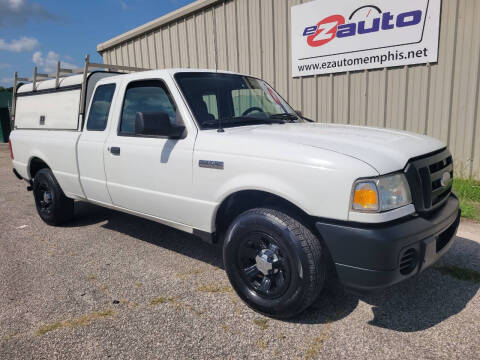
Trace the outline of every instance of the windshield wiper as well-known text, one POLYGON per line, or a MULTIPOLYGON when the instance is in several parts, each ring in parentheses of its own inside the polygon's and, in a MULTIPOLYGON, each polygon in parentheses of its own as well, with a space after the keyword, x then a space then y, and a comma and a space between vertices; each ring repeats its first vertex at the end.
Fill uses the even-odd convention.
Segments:
POLYGON ((294 121, 299 119, 299 116, 295 114, 289 113, 281 113, 277 114, 274 114, 269 117, 272 119, 278 119, 294 121))
POLYGON ((278 119, 291 120, 291 121, 295 120, 302 119, 308 122, 314 122, 314 120, 307 118, 302 115, 290 113, 279 113, 281 114, 277 114, 271 115, 271 118, 278 119))
POLYGON ((301 116, 302 119, 308 121, 306 122, 314 123, 315 121, 309 118, 307 118, 303 116, 301 116))
POLYGON ((238 117, 227 117, 219 119, 219 121, 207 121, 202 123, 202 126, 213 127, 218 127, 220 131, 223 125, 233 125, 231 126, 240 125, 263 124, 285 124, 285 121, 281 119, 269 118, 258 118, 243 116, 238 117))

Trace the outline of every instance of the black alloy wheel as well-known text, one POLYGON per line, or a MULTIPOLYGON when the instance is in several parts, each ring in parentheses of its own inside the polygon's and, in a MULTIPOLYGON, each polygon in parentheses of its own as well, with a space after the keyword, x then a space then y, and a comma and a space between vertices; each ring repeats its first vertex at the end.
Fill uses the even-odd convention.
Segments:
POLYGON ((50 225, 60 225, 69 221, 73 218, 74 206, 74 201, 71 199, 66 197, 55 177, 53 173, 50 169, 44 168, 37 172, 33 181, 33 190, 34 198, 38 214, 44 222, 50 225))
POLYGON ((283 211, 269 208, 255 208, 247 211, 239 215, 232 223, 227 231, 223 248, 224 265, 231 284, 241 299, 253 309, 268 316, 276 318, 290 318, 300 313, 310 306, 318 297, 323 289, 327 274, 327 260, 319 240, 302 220, 283 211))
POLYGON ((35 193, 36 202, 39 204, 39 211, 40 211, 46 215, 48 215, 52 213, 53 207, 52 202, 53 204, 52 192, 50 188, 49 187, 48 183, 44 182, 43 182, 39 184, 38 189, 35 193))
POLYGON ((245 237, 239 248, 237 265, 242 271, 242 278, 251 290, 266 298, 275 298, 283 295, 288 288, 291 276, 290 261, 288 257, 288 253, 283 252, 279 245, 271 235, 264 232, 253 232, 245 237))

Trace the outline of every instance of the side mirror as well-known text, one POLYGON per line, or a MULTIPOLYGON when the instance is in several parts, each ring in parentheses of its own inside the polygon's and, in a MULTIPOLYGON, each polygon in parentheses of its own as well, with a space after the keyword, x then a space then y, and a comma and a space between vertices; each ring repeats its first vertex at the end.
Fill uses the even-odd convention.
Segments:
POLYGON ((303 118, 303 114, 301 110, 295 110, 295 112, 299 117, 303 118))
POLYGON ((185 130, 185 126, 173 125, 171 124, 170 119, 167 113, 163 112, 151 112, 147 113, 141 112, 136 112, 135 131, 135 135, 154 136, 164 136, 173 139, 177 139, 181 138, 185 130))

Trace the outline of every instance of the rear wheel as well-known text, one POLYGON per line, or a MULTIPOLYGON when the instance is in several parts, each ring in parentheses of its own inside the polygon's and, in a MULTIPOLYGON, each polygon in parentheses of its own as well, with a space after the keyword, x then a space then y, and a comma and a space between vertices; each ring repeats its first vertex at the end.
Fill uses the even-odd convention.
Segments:
POLYGON ((299 314, 312 304, 321 292, 325 282, 326 272, 326 263, 320 242, 310 230, 301 222, 281 211, 265 208, 259 208, 246 211, 235 219, 228 230, 226 235, 223 252, 225 268, 232 285, 238 294, 251 308, 266 315, 278 318, 287 318, 299 314))
POLYGON ((74 201, 66 197, 50 169, 41 169, 36 174, 33 183, 33 190, 37 211, 42 220, 49 225, 59 225, 70 221, 73 217, 74 205, 74 201))

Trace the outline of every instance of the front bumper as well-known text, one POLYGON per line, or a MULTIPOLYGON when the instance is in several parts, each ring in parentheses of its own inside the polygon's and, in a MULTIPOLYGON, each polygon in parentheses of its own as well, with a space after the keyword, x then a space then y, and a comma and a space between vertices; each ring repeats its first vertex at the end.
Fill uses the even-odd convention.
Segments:
POLYGON ((318 221, 315 225, 327 245, 334 262, 339 281, 345 286, 357 290, 372 290, 389 286, 404 280, 423 271, 443 256, 452 245, 460 220, 459 202, 456 196, 452 194, 443 206, 427 217, 413 216, 389 223, 383 224, 355 224, 318 221))

